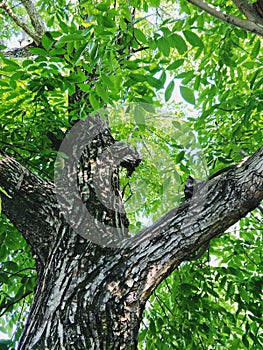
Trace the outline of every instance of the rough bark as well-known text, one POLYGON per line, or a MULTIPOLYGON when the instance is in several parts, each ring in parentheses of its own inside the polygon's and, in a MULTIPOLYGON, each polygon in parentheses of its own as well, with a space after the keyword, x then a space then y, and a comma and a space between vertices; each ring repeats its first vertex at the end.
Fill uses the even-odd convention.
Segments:
MULTIPOLYGON (((19 350, 104 349, 136 349, 138 331, 145 303, 158 284, 195 251, 232 225, 258 205, 263 197, 263 148, 241 166, 201 184, 192 198, 171 211, 150 227, 133 237, 128 232, 128 222, 120 194, 118 180, 118 168, 121 164, 131 173, 140 161, 140 156, 129 146, 115 142, 108 129, 107 123, 96 117, 91 121, 83 122, 82 133, 77 135, 82 145, 86 145, 79 156, 79 148, 68 140, 63 146, 62 151, 70 156, 71 163, 64 165, 61 176, 56 184, 42 180, 13 159, 4 154, 0 162, 0 185, 12 198, 1 194, 4 213, 22 233, 31 248, 37 264, 38 279, 33 304, 19 346, 19 350), (94 136, 87 145, 84 141, 95 129, 94 136)), ((34 30, 20 20, 5 1, 0 1, 0 7, 24 30, 39 44, 45 28, 31 1, 25 0, 23 3, 33 24, 34 30)), ((217 11, 203 1, 188 0, 197 6, 225 21, 262 35, 262 27, 252 21, 248 21, 217 11)), ((7 55, 15 57, 29 53, 25 48, 18 50, 8 50, 7 55)), ((241 6, 241 1, 235 1, 241 6)))
POLYGON ((34 1, 28 0, 21 0, 22 3, 25 8, 28 15, 31 21, 33 27, 36 32, 39 36, 41 38, 46 30, 46 27, 39 14, 35 6, 35 5, 34 1))
MULTIPOLYGON (((161 281, 175 269, 182 261, 213 238, 224 231, 257 206, 263 197, 263 147, 243 164, 201 184, 193 197, 168 213, 154 224, 134 237, 130 237, 127 231, 115 241, 115 245, 108 247, 96 244, 78 234, 65 219, 55 199, 54 185, 41 179, 28 171, 12 158, 4 155, 0 162, 0 184, 12 198, 2 195, 3 207, 4 212, 23 234, 34 252, 38 267, 38 282, 32 308, 18 349, 136 349, 139 325, 146 300, 161 281)), ((79 174, 84 173, 86 161, 82 161, 79 174)), ((112 222, 109 227, 118 226, 121 221, 112 222)), ((102 222, 107 233, 107 223, 102 222)), ((101 230, 97 229, 97 234, 102 235, 101 230)), ((92 215, 97 215, 96 209, 92 215)), ((91 174, 87 171, 89 179, 91 174)), ((92 224, 93 230, 97 228, 92 224)))
POLYGON ((15 58, 23 58, 32 56, 32 54, 29 49, 33 47, 33 45, 31 44, 28 45, 23 47, 17 48, 7 49, 0 52, 6 57, 15 58))
POLYGON ((258 23, 261 24, 263 24, 262 17, 259 13, 254 7, 256 3, 252 3, 251 1, 247 0, 233 0, 233 2, 237 7, 240 11, 240 12, 244 14, 247 19, 258 23))

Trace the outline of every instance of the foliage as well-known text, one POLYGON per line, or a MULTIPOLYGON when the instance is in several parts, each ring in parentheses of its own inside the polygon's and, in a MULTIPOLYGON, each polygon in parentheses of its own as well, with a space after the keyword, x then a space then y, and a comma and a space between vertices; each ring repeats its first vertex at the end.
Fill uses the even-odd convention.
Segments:
MULTIPOLYGON (((121 120, 113 116, 110 121, 115 137, 135 143, 144 156, 144 161, 129 180, 124 173, 121 179, 132 231, 137 232, 147 223, 155 220, 182 201, 182 184, 189 174, 204 177, 207 171, 220 168, 229 163, 236 163, 259 147, 262 139, 263 83, 261 38, 213 18, 184 1, 97 1, 70 2, 62 0, 54 2, 46 0, 37 2, 37 7, 48 28, 39 47, 31 47, 29 57, 12 58, 0 53, 0 109, 1 147, 33 171, 45 178, 52 179, 55 158, 54 139, 61 140, 68 129, 80 118, 85 118, 88 113, 109 106, 114 106, 137 102, 143 106, 139 113, 134 112, 132 119, 121 120), (158 107, 165 105, 166 118, 159 118, 156 123, 151 119, 158 107), (177 103, 175 90, 177 86, 186 104, 177 103), (80 100, 73 105, 70 98, 81 90, 80 100), (191 105, 195 112, 190 112, 191 105)), ((237 232, 218 238, 200 261, 185 263, 159 287, 146 310, 140 336, 140 347, 150 349, 257 349, 262 348, 261 317, 262 255, 259 248, 262 243, 260 227, 261 213, 257 212, 241 221, 237 232)), ((16 342, 30 301, 34 278, 33 262, 25 242, 6 219, 1 218, 0 255, 3 262, 0 266, 0 310, 6 311, 6 316, 1 320, 0 329, 11 337, 12 330, 17 326, 17 333, 12 339, 16 342), (26 299, 14 302, 26 295, 26 299)), ((1 37, 7 44, 12 37, 22 34, 8 16, 0 14, 1 37)), ((229 2, 217 1, 217 5, 236 15, 237 9, 229 2)), ((16 3, 18 14, 27 18, 22 6, 16 3)))
POLYGON ((10 223, 6 218, 1 217, 0 226, 0 282, 0 313, 1 317, 0 326, 0 331, 7 334, 11 340, 9 345, 14 345, 19 338, 25 321, 25 317, 29 309, 29 306, 32 301, 33 292, 35 284, 35 274, 34 261, 30 256, 30 251, 25 241, 21 235, 10 223), (8 318, 2 316, 8 314, 8 318))
POLYGON ((141 349, 216 349, 261 349, 263 344, 262 321, 262 253, 260 247, 262 243, 262 236, 260 230, 260 222, 257 218, 253 217, 259 223, 251 225, 251 218, 243 219, 237 227, 233 229, 230 235, 223 235, 213 241, 208 251, 200 260, 187 262, 170 276, 159 287, 157 292, 152 296, 145 313, 144 323, 141 327, 140 339, 141 343, 141 349))

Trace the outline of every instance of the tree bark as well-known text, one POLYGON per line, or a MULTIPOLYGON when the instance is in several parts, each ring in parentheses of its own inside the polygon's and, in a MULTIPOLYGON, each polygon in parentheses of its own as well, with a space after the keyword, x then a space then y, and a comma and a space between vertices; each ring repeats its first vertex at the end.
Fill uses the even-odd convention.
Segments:
MULTIPOLYGON (((4 212, 25 237, 33 252, 37 263, 38 280, 33 303, 19 346, 19 350, 30 349, 77 349, 136 349, 139 326, 146 301, 157 285, 194 252, 257 207, 263 197, 263 147, 243 164, 201 184, 193 197, 171 211, 147 229, 132 237, 129 234, 124 212, 115 212, 122 219, 108 222, 98 209, 101 205, 94 196, 82 197, 83 201, 96 220, 90 225, 81 214, 77 219, 85 221, 87 232, 91 229, 103 237, 101 222, 105 228, 105 233, 113 233, 112 228, 125 228, 117 238, 95 243, 89 232, 86 237, 76 232, 78 228, 68 220, 63 207, 57 197, 54 184, 43 180, 6 155, 0 160, 0 185, 12 198, 1 194, 4 212)), ((92 191, 92 182, 98 181, 88 166, 92 159, 98 161, 100 152, 109 146, 101 141, 100 146, 96 143, 96 153, 91 152, 92 141, 84 151, 78 174, 84 182, 78 182, 79 193, 85 191, 85 185, 92 191)), ((119 166, 106 159, 100 166, 99 171, 104 168, 107 173, 112 166, 111 176, 119 166)), ((120 199, 118 191, 105 189, 106 193, 120 199)), ((101 188, 111 185, 101 177, 101 188)), ((107 126, 104 122, 104 130, 99 139, 107 134, 107 126)), ((125 154, 125 161, 134 160, 125 154)), ((75 204, 69 200, 68 204, 74 209, 75 204)))
MULTIPOLYGON (((151 226, 134 237, 128 231, 128 221, 122 201, 118 180, 119 165, 125 167, 130 175, 141 160, 139 154, 128 145, 114 141, 106 122, 95 116, 79 123, 81 133, 72 131, 60 150, 67 155, 56 183, 45 181, 28 170, 12 158, 4 153, 0 159, 0 185, 10 196, 0 192, 4 213, 21 232, 29 245, 35 258, 38 276, 34 299, 26 325, 19 344, 19 350, 136 349, 139 327, 146 301, 155 288, 176 268, 193 253, 259 205, 263 197, 263 147, 242 165, 201 184, 191 198, 172 210, 151 226), (77 141, 84 146, 80 155, 77 141)), ((23 3, 33 24, 34 30, 20 20, 5 0, 0 2, 0 6, 39 46, 45 28, 31 1, 24 0, 23 3)), ((211 14, 228 22, 263 36, 263 29, 257 23, 241 19, 212 9, 203 1, 187 0, 211 14)), ((5 55, 13 57, 28 53, 27 47, 20 50, 8 50, 5 55)))
MULTIPOLYGON (((252 7, 250 13, 249 11, 250 16, 248 16, 248 8, 246 8, 246 16, 254 19, 246 19, 246 20, 223 11, 212 5, 203 0, 188 0, 188 2, 199 8, 203 10, 214 17, 232 25, 251 32, 263 37, 262 19, 257 8, 255 11, 252 7)), ((240 1, 235 1, 235 3, 240 3, 240 1)), ((244 7, 241 8, 244 10, 244 7)))

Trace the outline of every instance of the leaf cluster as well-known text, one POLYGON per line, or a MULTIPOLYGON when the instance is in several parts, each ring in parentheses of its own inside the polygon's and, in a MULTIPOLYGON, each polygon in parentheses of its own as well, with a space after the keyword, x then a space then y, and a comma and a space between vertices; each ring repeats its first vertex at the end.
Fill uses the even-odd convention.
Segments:
POLYGON ((214 240, 211 244, 208 252, 198 261, 184 264, 162 283, 146 307, 144 321, 141 327, 140 340, 140 349, 255 349, 261 349, 263 344, 262 321, 262 253, 260 247, 262 243, 262 236, 257 216, 242 220, 239 227, 229 236, 224 235, 214 240), (235 238, 239 232, 242 236, 235 238))

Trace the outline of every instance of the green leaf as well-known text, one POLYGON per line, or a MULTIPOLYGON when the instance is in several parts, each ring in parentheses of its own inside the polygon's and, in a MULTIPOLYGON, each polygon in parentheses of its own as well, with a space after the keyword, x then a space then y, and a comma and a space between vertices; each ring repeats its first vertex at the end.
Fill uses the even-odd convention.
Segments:
POLYGON ((108 10, 108 8, 109 8, 107 4, 106 4, 100 3, 102 4, 98 4, 97 7, 98 10, 103 12, 108 10))
POLYGON ((84 53, 89 43, 87 42, 78 49, 73 58, 73 63, 76 65, 84 53))
POLYGON ((166 80, 166 74, 164 70, 159 78, 159 82, 160 81, 162 85, 164 85, 166 80))
POLYGON ((33 60, 32 60, 27 59, 23 60, 22 66, 25 68, 26 67, 33 64, 34 63, 33 60))
POLYGON ((161 0, 150 0, 149 2, 151 7, 153 7, 158 8, 160 6, 161 0))
POLYGON ((258 39, 255 44, 251 52, 251 56, 250 54, 251 59, 253 59, 257 58, 258 55, 260 50, 261 43, 259 39, 258 39))
POLYGON ((7 261, 4 263, 4 267, 9 271, 15 272, 19 270, 19 266, 16 262, 12 261, 7 261))
POLYGON ((8 273, 2 272, 0 272, 0 284, 4 283, 5 284, 9 284, 10 282, 9 276, 8 273))
POLYGON ((145 43, 143 44, 147 43, 147 40, 145 35, 140 29, 136 28, 134 28, 134 35, 136 39, 140 42, 145 43))
POLYGON ((131 79, 132 79, 139 82, 144 82, 146 78, 145 75, 141 74, 137 74, 134 73, 130 74, 131 79))
POLYGON ((177 34, 172 34, 169 38, 170 46, 176 48, 179 54, 183 55, 187 50, 187 46, 184 39, 179 35, 177 34))
POLYGON ((144 129, 145 127, 145 122, 146 124, 145 117, 145 111, 141 106, 136 104, 134 107, 133 113, 135 121, 140 128, 144 129))
POLYGON ((184 61, 184 59, 179 59, 170 64, 167 68, 167 70, 175 70, 181 66, 183 65, 184 61))
POLYGON ((180 86, 180 91, 181 95, 184 99, 187 102, 194 105, 195 103, 195 97, 193 91, 189 88, 185 86, 180 86))
POLYGON ((64 55, 66 52, 66 50, 62 48, 54 48, 56 49, 51 49, 49 53, 49 54, 52 58, 52 56, 60 55, 64 55))
POLYGON ((164 37, 162 37, 157 41, 157 45, 159 49, 163 54, 165 56, 169 56, 170 52, 170 43, 168 39, 164 37))
POLYGON ((78 84, 78 87, 84 92, 89 92, 90 90, 90 85, 88 84, 84 84, 80 83, 82 84, 78 84))
POLYGON ((248 339, 247 338, 247 334, 243 334, 242 339, 243 344, 245 345, 246 349, 249 349, 250 348, 248 339))
POLYGON ((134 60, 131 61, 127 60, 122 60, 122 64, 126 66, 124 67, 126 67, 131 70, 135 70, 138 69, 138 62, 134 60))
POLYGON ((98 49, 99 47, 97 43, 94 43, 94 45, 92 49, 91 48, 90 57, 92 59, 93 63, 96 62, 95 60, 98 54, 98 49))
POLYGON ((0 350, 7 350, 11 348, 13 344, 13 341, 12 340, 8 340, 0 339, 0 350))
POLYGON ((58 40, 56 44, 56 46, 60 45, 61 44, 73 42, 78 41, 84 40, 85 39, 84 35, 80 34, 78 34, 74 33, 76 34, 71 34, 65 35, 58 40))
POLYGON ((11 199, 12 198, 1 186, 0 188, 0 192, 1 192, 7 197, 11 199))
POLYGON ((70 26, 59 18, 58 21, 59 26, 62 30, 63 33, 67 33, 70 32, 70 26))
POLYGON ((182 163, 180 162, 184 159, 185 153, 185 151, 180 151, 177 156, 176 158, 176 162, 177 164, 182 163))
POLYGON ((53 27, 54 21, 55 20, 54 16, 52 16, 47 20, 46 24, 47 22, 47 27, 49 28, 53 27))
POLYGON ((188 30, 184 30, 186 31, 183 31, 183 33, 187 41, 194 47, 199 46, 199 47, 203 47, 203 43, 201 39, 193 32, 188 30))
POLYGON ((30 48, 29 50, 32 54, 36 55, 45 56, 47 55, 47 51, 43 49, 39 48, 30 48))
POLYGON ((165 99, 166 103, 171 97, 174 89, 174 80, 172 80, 168 85, 165 91, 165 99))
POLYGON ((47 32, 43 35, 42 40, 42 44, 45 50, 48 51, 49 51, 52 46, 54 42, 54 40, 51 35, 51 34, 47 32))
POLYGON ((154 77, 150 76, 151 75, 147 75, 145 76, 144 77, 144 81, 146 80, 150 85, 158 90, 162 88, 163 88, 163 83, 159 80, 154 77))
POLYGON ((256 62, 252 61, 248 61, 243 63, 243 67, 250 69, 254 69, 260 66, 261 65, 256 62))
POLYGON ((9 84, 12 89, 15 90, 17 86, 17 84, 15 80, 11 80, 11 78, 9 84))
POLYGON ((100 103, 99 103, 97 94, 93 91, 91 91, 89 95, 89 100, 92 107, 94 111, 97 111, 100 107, 100 103))
POLYGON ((10 59, 4 58, 1 60, 7 65, 11 66, 15 68, 20 68, 20 67, 17 63, 10 59))
POLYGON ((114 28, 116 25, 115 21, 109 17, 107 16, 98 16, 99 23, 104 27, 107 28, 114 28))
POLYGON ((97 85, 96 83, 96 91, 99 97, 100 96, 102 98, 105 103, 107 103, 109 101, 109 97, 106 91, 102 86, 102 85, 98 83, 97 85))

